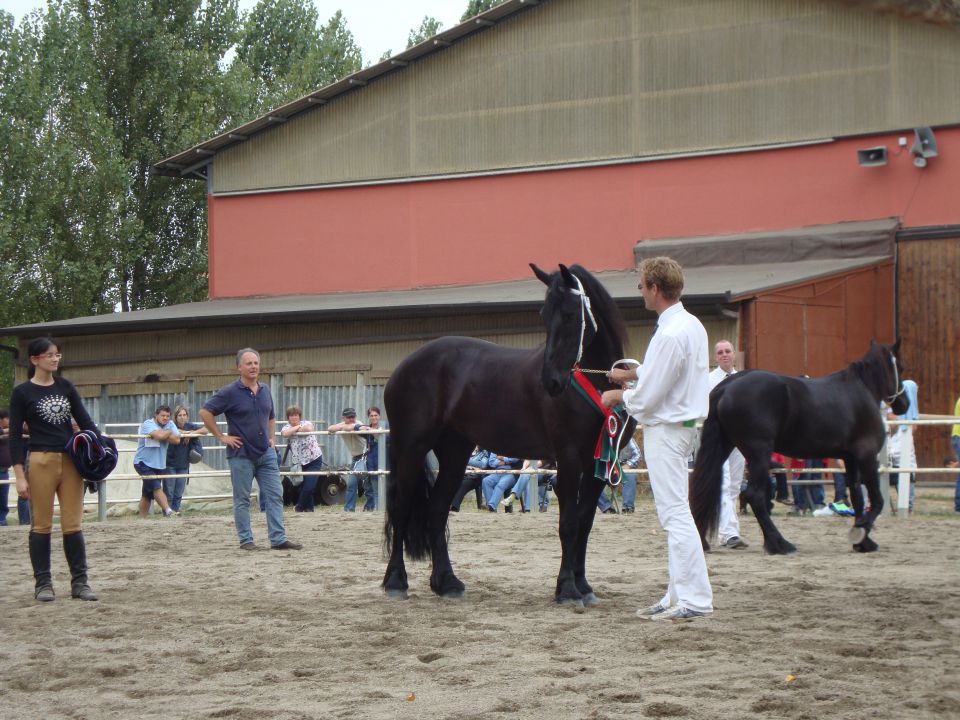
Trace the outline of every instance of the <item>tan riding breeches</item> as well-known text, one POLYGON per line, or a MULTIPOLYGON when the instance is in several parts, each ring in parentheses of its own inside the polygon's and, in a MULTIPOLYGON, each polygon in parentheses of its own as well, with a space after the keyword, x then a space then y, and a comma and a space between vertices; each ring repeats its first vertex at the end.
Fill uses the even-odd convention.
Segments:
POLYGON ((69 456, 64 452, 49 452, 39 451, 29 453, 27 477, 30 493, 31 527, 32 531, 39 534, 50 534, 52 530, 54 503, 54 495, 59 499, 61 529, 64 535, 79 532, 82 528, 83 501, 84 489, 83 481, 69 456))

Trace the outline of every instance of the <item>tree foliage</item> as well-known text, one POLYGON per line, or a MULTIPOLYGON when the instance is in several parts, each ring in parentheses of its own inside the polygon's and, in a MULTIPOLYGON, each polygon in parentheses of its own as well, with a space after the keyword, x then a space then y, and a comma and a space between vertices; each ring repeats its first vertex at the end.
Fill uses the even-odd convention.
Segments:
POLYGON ((442 23, 430 16, 425 16, 419 27, 411 30, 408 36, 407 49, 408 49, 424 41, 440 32, 442 28, 442 23))
POLYGON ((497 5, 501 4, 504 0, 469 0, 466 8, 460 19, 461 23, 497 5))

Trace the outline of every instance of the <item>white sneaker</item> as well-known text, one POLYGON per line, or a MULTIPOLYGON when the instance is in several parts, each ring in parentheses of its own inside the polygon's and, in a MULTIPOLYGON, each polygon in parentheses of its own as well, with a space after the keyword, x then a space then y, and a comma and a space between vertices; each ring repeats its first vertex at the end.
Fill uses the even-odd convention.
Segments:
POLYGON ((655 604, 645 608, 638 609, 636 612, 636 616, 643 619, 652 619, 657 616, 668 612, 670 609, 659 602, 655 604))
POLYGON ((650 620, 659 621, 665 621, 678 622, 687 621, 699 618, 706 617, 707 613, 702 612, 683 607, 677 606, 669 610, 649 617, 650 620))
POLYGON ((817 517, 829 517, 838 514, 834 512, 829 505, 812 511, 812 516, 817 517))
POLYGON ((502 499, 501 504, 506 507, 511 507, 513 503, 518 497, 512 492, 502 499))

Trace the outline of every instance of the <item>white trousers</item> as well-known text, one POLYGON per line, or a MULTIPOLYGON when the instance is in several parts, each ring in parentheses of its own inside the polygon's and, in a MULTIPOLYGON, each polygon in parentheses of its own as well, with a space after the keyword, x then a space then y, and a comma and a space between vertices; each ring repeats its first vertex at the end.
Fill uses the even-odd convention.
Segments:
POLYGON ((688 496, 688 471, 687 460, 698 431, 678 424, 644 425, 644 454, 659 521, 667 535, 669 580, 667 592, 660 602, 667 607, 678 606, 702 612, 712 612, 712 593, 700 538, 690 511, 688 496))
POLYGON ((741 536, 738 516, 740 488, 744 473, 745 460, 740 451, 735 447, 723 466, 723 480, 718 532, 720 542, 724 544, 729 538, 741 536))

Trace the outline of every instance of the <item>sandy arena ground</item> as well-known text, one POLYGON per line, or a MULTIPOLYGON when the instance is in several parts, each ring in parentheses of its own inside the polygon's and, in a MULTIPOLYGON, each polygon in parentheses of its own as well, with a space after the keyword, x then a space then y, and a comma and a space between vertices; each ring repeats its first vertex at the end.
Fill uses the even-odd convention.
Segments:
MULTIPOLYGON (((306 546, 302 552, 240 551, 227 514, 202 514, 167 520, 114 519, 86 524, 92 584, 101 597, 97 604, 72 601, 58 532, 54 537, 55 603, 34 602, 24 528, 0 528, 0 717, 7 718, 466 718, 828 718, 832 720, 960 717, 960 519, 949 512, 883 520, 874 535, 881 552, 867 556, 851 553, 844 540, 847 520, 776 515, 776 522, 801 551, 792 557, 764 557, 755 520, 742 518, 749 549, 708 554, 717 612, 710 618, 677 625, 639 621, 633 611, 658 599, 665 584, 665 542, 648 499, 633 516, 598 515, 590 547, 589 576, 603 604, 582 614, 554 605, 551 597, 559 561, 555 506, 547 513, 496 515, 471 511, 451 516, 453 566, 468 587, 462 601, 440 601, 428 589, 428 565, 410 562, 411 598, 392 602, 382 596, 381 516, 329 509, 310 515, 286 515, 288 535, 306 546)), ((265 523, 258 513, 254 525, 258 542, 265 543, 265 523)))

